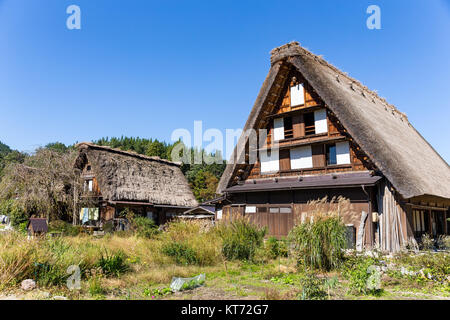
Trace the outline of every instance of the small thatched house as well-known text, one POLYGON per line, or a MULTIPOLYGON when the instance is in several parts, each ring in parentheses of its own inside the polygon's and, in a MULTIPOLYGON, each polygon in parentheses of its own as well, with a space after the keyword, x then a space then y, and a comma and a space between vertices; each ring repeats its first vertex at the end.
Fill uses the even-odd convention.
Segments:
POLYGON ((165 223, 167 219, 198 205, 185 177, 181 171, 179 164, 156 157, 151 157, 108 147, 95 145, 91 143, 81 143, 77 145, 79 153, 75 163, 75 168, 79 170, 84 182, 84 193, 79 202, 79 214, 77 219, 80 224, 97 226, 102 223, 114 220, 121 221, 121 213, 128 208, 136 214, 145 216, 152 219, 158 224, 165 223))
POLYGON ((48 232, 48 228, 47 219, 43 218, 30 218, 27 225, 27 231, 29 236, 39 236, 44 235, 48 232))
POLYGON ((216 218, 238 215, 247 215, 259 224, 268 226, 270 235, 285 236, 293 226, 295 221, 308 213, 308 201, 326 197, 331 198, 341 196, 350 199, 353 213, 343 217, 345 223, 353 229, 352 233, 358 235, 360 246, 370 248, 375 246, 392 252, 427 233, 435 237, 449 233, 450 181, 450 167, 423 137, 414 128, 405 115, 359 82, 310 52, 293 42, 275 49, 271 53, 271 67, 244 128, 244 133, 250 129, 268 131, 267 138, 260 139, 257 150, 258 154, 256 164, 248 161, 256 147, 249 148, 249 135, 242 135, 219 184, 217 193, 224 195, 218 202, 216 218))

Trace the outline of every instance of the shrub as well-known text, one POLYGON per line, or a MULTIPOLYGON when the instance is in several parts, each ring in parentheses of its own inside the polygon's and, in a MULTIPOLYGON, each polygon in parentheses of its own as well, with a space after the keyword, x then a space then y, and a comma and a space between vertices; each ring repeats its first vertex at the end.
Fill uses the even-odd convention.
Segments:
POLYGON ((343 258, 343 250, 346 244, 345 233, 345 227, 339 217, 335 216, 319 216, 313 221, 297 224, 290 232, 288 236, 289 240, 293 247, 293 251, 296 256, 298 264, 308 268, 329 270, 339 267, 343 258))
POLYGON ((153 299, 158 298, 169 295, 173 293, 171 289, 172 288, 164 288, 160 289, 158 288, 154 289, 150 289, 148 288, 144 289, 143 294, 145 296, 150 297, 153 299))
POLYGON ((134 217, 131 221, 131 226, 134 231, 138 237, 149 238, 151 238, 160 233, 158 227, 153 220, 148 218, 139 216, 140 217, 134 217))
POLYGON ((166 244, 162 247, 162 251, 164 254, 173 258, 177 264, 184 265, 189 265, 198 264, 199 260, 195 251, 187 245, 182 243, 174 242, 166 244))
POLYGON ((88 279, 88 289, 89 293, 92 297, 96 297, 101 296, 105 293, 105 289, 102 286, 101 281, 103 274, 102 275, 102 270, 97 268, 98 269, 94 268, 87 272, 86 272, 88 279))
POLYGON ((203 285, 205 282, 206 281, 202 279, 200 280, 193 279, 191 280, 186 282, 181 286, 180 291, 189 290, 191 290, 203 285))
POLYGON ((0 214, 4 215, 9 216, 10 220, 12 226, 17 228, 18 227, 22 224, 27 222, 29 218, 27 214, 25 212, 15 200, 11 199, 7 200, 4 200, 0 202, 0 214))
POLYGON ((302 289, 300 296, 300 300, 327 300, 327 293, 325 290, 325 280, 318 278, 315 274, 311 273, 307 273, 300 281, 302 289))
POLYGON ((96 266, 100 268, 105 275, 110 276, 114 275, 119 276, 129 270, 126 260, 126 257, 123 251, 120 250, 115 253, 109 253, 106 249, 105 252, 102 252, 100 257, 96 265, 96 266))
POLYGON ((447 281, 450 274, 450 254, 443 252, 431 253, 433 252, 428 252, 428 253, 416 255, 404 254, 400 254, 396 256, 394 261, 396 264, 405 266, 411 271, 417 272, 417 277, 423 277, 423 275, 429 275, 430 278, 435 280, 444 282, 447 281))
MULTIPOLYGON (((200 266, 213 265, 221 261, 221 255, 220 251, 221 245, 221 240, 216 229, 202 221, 191 221, 175 220, 167 224, 166 230, 157 237, 161 242, 161 247, 159 251, 163 256, 167 256, 162 249, 176 249, 171 246, 175 243, 182 247, 189 248, 190 253, 186 253, 190 256, 195 256, 195 263, 192 257, 187 260, 200 266)), ((186 260, 180 263, 186 263, 186 260)))
POLYGON ((219 233, 223 241, 222 250, 223 255, 229 260, 253 260, 257 248, 261 247, 263 239, 266 233, 266 228, 261 228, 251 223, 246 218, 238 218, 227 224, 222 224, 219 228, 219 233))
POLYGON ((77 227, 67 222, 60 220, 55 220, 50 222, 48 227, 50 233, 60 232, 61 233, 68 236, 75 236, 79 234, 81 230, 77 227))
POLYGON ((434 241, 432 237, 431 238, 429 234, 424 234, 421 238, 420 244, 420 248, 423 250, 433 250, 434 248, 434 241))
POLYGON ((349 284, 350 292, 357 294, 367 294, 378 295, 382 291, 380 287, 381 281, 381 275, 377 268, 380 263, 377 258, 353 255, 347 258, 344 264, 343 273, 344 277, 349 280, 349 284))
POLYGON ((442 235, 440 235, 437 240, 437 247, 442 250, 449 250, 450 248, 450 236, 442 235))
POLYGON ((286 241, 282 240, 278 240, 277 238, 273 237, 269 237, 267 241, 266 242, 266 248, 268 252, 269 257, 273 259, 277 258, 278 257, 287 257, 288 255, 288 249, 286 241))
POLYGON ((9 233, 0 233, 0 290, 4 287, 18 283, 25 279, 33 277, 33 257, 38 249, 35 242, 29 242, 25 236, 16 232, 11 232, 9 233))

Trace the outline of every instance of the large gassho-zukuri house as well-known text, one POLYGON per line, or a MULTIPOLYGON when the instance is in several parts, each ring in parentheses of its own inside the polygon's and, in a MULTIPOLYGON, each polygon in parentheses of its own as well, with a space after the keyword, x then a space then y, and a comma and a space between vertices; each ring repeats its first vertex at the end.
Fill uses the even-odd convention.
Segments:
POLYGON ((217 219, 239 215, 247 216, 260 225, 267 226, 270 235, 285 236, 294 225, 294 221, 306 211, 308 201, 342 196, 350 200, 353 213, 342 218, 345 224, 353 229, 353 235, 362 235, 361 246, 367 249, 376 247, 388 251, 398 251, 402 246, 420 239, 423 234, 427 233, 434 237, 449 233, 450 171, 448 164, 416 130, 404 114, 362 84, 302 47, 296 41, 275 49, 271 53, 271 67, 243 129, 244 133, 249 129, 268 129, 266 142, 259 141, 258 158, 254 164, 249 164, 249 136, 243 134, 238 143, 246 148, 235 148, 233 155, 220 181, 217 192, 221 195, 216 214, 217 219), (235 159, 246 159, 242 164, 235 159), (278 149, 271 149, 277 143, 278 149))
POLYGON ((89 143, 81 143, 77 145, 79 153, 74 165, 79 172, 83 181, 83 191, 76 210, 74 220, 81 225, 95 227, 101 227, 105 222, 112 221, 116 227, 123 222, 122 212, 127 208, 137 215, 145 216, 152 219, 158 224, 163 224, 168 220, 198 205, 185 177, 180 168, 180 164, 155 157, 151 157, 135 153, 89 143))

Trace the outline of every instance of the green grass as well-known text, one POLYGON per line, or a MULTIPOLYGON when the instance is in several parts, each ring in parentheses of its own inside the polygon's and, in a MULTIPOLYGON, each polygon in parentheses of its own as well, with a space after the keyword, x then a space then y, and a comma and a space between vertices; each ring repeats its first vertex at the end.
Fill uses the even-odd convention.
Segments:
MULTIPOLYGON (((84 235, 68 237, 27 240, 25 236, 18 234, 0 234, 0 294, 8 292, 23 294, 19 289, 20 280, 37 277, 39 289, 49 292, 53 295, 62 295, 72 299, 148 299, 232 299, 299 299, 307 286, 311 289, 315 282, 323 284, 327 299, 413 299, 450 298, 449 281, 443 282, 404 277, 395 272, 383 275, 381 284, 382 290, 378 296, 364 292, 352 292, 352 281, 344 277, 344 267, 332 271, 315 271, 312 278, 303 267, 298 265, 296 257, 270 256, 271 252, 263 250, 256 255, 252 261, 226 260, 221 255, 222 244, 219 235, 213 231, 191 224, 185 225, 177 224, 170 227, 168 232, 151 238, 131 236, 123 237, 108 235, 102 238, 94 238, 84 235), (199 263, 191 264, 176 263, 176 258, 165 254, 161 248, 174 241, 185 245, 195 251, 199 263), (169 294, 164 289, 169 287, 173 277, 193 277, 203 273, 207 276, 203 286, 196 288, 188 288, 182 292, 169 294), (73 264, 79 265, 82 272, 82 290, 69 291, 65 286, 67 267, 73 264), (337 282, 328 288, 325 284, 335 277, 337 282)), ((438 280, 448 275, 447 261, 448 253, 415 256, 407 255, 394 257, 389 263, 414 269, 426 268, 439 275, 438 280)), ((354 258, 350 265, 353 269, 357 268, 361 272, 354 276, 364 275, 367 259, 354 258)), ((323 293, 310 290, 304 296, 324 298, 323 293)))

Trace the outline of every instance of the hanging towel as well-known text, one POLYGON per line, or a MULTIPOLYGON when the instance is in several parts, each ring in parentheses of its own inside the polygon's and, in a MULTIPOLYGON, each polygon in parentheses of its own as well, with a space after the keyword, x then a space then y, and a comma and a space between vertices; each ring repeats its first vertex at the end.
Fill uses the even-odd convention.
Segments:
POLYGON ((80 211, 80 219, 83 225, 84 224, 89 220, 88 208, 82 208, 80 211))
POLYGON ((89 220, 98 220, 99 216, 99 209, 97 208, 89 208, 89 220))

